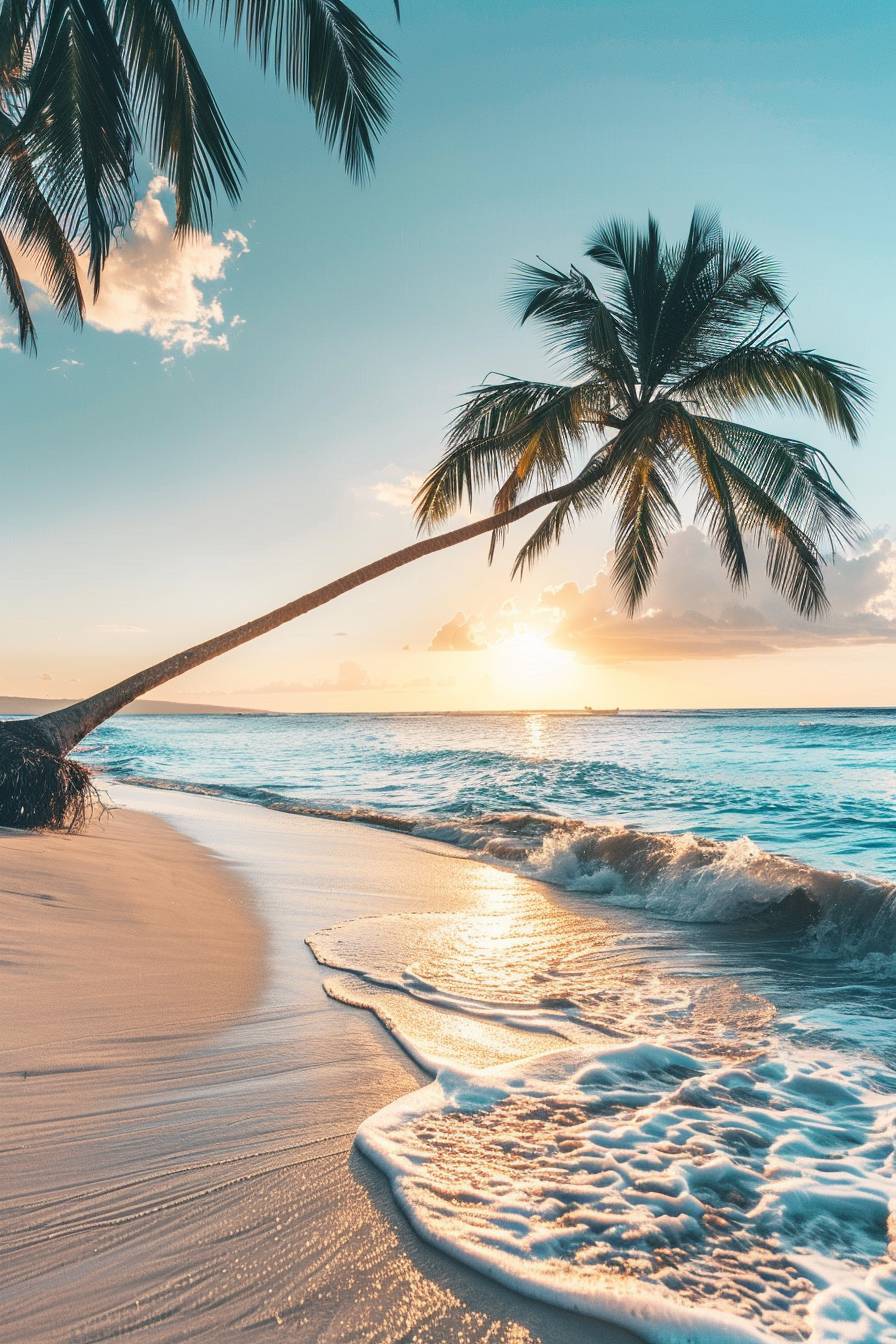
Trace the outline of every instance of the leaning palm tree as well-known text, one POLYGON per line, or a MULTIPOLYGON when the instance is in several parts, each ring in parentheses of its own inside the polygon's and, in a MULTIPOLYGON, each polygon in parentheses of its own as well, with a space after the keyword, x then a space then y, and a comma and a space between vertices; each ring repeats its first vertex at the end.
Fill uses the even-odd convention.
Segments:
POLYGON ((310 105, 318 129, 327 144, 337 150, 351 176, 362 179, 372 168, 375 142, 387 123, 395 74, 392 52, 342 0, 0 0, 0 278, 17 319, 21 346, 34 348, 34 325, 12 244, 13 240, 36 262, 52 301, 63 316, 77 324, 83 319, 85 305, 75 255, 85 253, 95 298, 99 291, 102 269, 115 236, 131 219, 135 201, 135 156, 143 150, 172 182, 176 198, 176 227, 179 232, 208 228, 217 187, 232 201, 240 196, 241 159, 185 30, 183 19, 195 13, 219 21, 221 28, 310 105))
POLYGON ((788 308, 773 263, 743 238, 724 236, 715 218, 697 212, 684 243, 665 245, 652 218, 643 233, 615 220, 598 229, 586 252, 605 271, 604 293, 576 266, 566 273, 544 264, 521 267, 513 296, 523 322, 537 319, 545 326, 551 348, 566 365, 565 381, 548 383, 505 378, 469 393, 453 421, 444 454, 417 495, 417 518, 422 532, 442 523, 481 487, 495 487, 494 513, 450 531, 433 534, 228 632, 187 649, 68 708, 26 721, 5 723, 0 731, 0 823, 17 826, 66 826, 82 822, 95 796, 86 769, 67 755, 87 734, 125 705, 171 679, 394 569, 482 534, 501 537, 510 525, 539 509, 550 509, 515 558, 517 573, 558 540, 567 524, 611 504, 617 517, 613 574, 622 607, 633 616, 651 587, 669 531, 679 525, 678 487, 694 487, 696 516, 707 528, 734 588, 747 587, 749 544, 763 548, 770 581, 803 616, 813 619, 825 610, 824 553, 855 539, 858 517, 835 485, 836 473, 819 448, 727 418, 748 405, 813 413, 855 442, 869 393, 856 368, 794 345, 788 308))

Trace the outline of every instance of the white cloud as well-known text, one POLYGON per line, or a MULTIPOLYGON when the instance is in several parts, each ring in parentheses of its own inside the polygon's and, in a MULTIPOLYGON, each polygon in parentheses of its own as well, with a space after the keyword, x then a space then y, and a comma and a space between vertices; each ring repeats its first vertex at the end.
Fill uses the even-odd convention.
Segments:
POLYGON ((380 481, 373 484, 370 488, 370 493, 376 501, 403 512, 410 512, 413 506, 413 501, 423 483, 423 476, 410 472, 397 481, 380 481))
POLYGON ((86 319, 95 327, 114 332, 143 332, 169 350, 179 350, 189 356, 202 347, 228 348, 227 322, 220 293, 228 264, 248 252, 248 241, 242 233, 228 229, 217 243, 209 234, 197 234, 176 240, 162 198, 169 191, 167 180, 158 176, 151 181, 144 196, 137 204, 130 230, 110 255, 105 266, 99 299, 90 308, 86 319))
POLYGON ((650 608, 631 621, 618 610, 609 574, 611 558, 592 584, 582 588, 571 582, 543 591, 540 601, 541 614, 550 620, 552 641, 587 661, 628 662, 729 657, 815 647, 896 642, 896 544, 880 537, 859 554, 838 561, 826 569, 826 582, 831 608, 824 618, 811 622, 801 619, 771 587, 758 555, 751 566, 752 583, 745 597, 733 596, 714 550, 703 533, 692 526, 672 537, 650 598, 650 608))
POLYGON ((0 350, 9 350, 15 352, 19 352, 20 348, 18 340, 17 330, 11 321, 3 317, 0 317, 0 350))
MULTIPOLYGON (((176 239, 164 201, 171 196, 167 179, 158 176, 151 180, 143 197, 137 202, 130 227, 111 251, 104 268, 99 298, 94 302, 82 258, 82 283, 87 304, 85 322, 98 329, 115 333, 142 333, 159 343, 167 351, 177 351, 189 356, 202 347, 229 349, 228 331, 244 323, 240 315, 225 313, 223 298, 228 267, 249 250, 247 238, 235 229, 226 230, 217 242, 209 234, 199 233, 176 239)), ((23 278, 43 291, 42 279, 31 257, 16 254, 23 278)), ((11 326, 0 323, 0 348, 18 348, 11 326)))
POLYGON ((431 652, 473 652, 481 650, 484 646, 478 632, 478 628, 474 628, 473 622, 459 611, 453 618, 440 627, 433 637, 429 647, 431 652))

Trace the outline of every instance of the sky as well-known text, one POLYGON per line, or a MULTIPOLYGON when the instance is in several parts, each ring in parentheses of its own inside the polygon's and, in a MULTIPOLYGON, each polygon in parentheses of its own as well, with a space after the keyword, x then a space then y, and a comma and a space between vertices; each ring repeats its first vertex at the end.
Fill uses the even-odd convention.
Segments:
POLYGON ((704 537, 684 522, 644 611, 634 623, 617 614, 607 575, 611 518, 588 518, 522 582, 510 579, 511 546, 490 566, 481 540, 396 573, 168 685, 164 698, 272 709, 332 711, 893 703, 896 647, 896 477, 892 236, 895 7, 889 2, 655 3, 406 0, 399 28, 387 0, 359 6, 399 54, 402 81, 371 184, 355 186, 316 137, 307 109, 197 20, 190 30, 247 167, 240 204, 219 203, 212 234, 181 247, 170 239, 170 196, 152 163, 144 161, 135 224, 108 263, 101 298, 82 333, 63 326, 37 295, 38 357, 17 353, 9 324, 0 324, 0 377, 5 378, 3 601, 0 694, 77 698, 408 542, 415 535, 408 500, 437 457, 457 398, 493 370, 529 377, 556 376, 535 331, 516 327, 505 302, 514 262, 542 256, 560 266, 582 263, 585 238, 610 214, 642 221, 651 209, 670 236, 683 234, 694 204, 717 206, 725 223, 775 255, 788 281, 800 343, 866 368, 876 397, 863 442, 855 449, 808 422, 779 418, 771 426, 809 439, 830 452, 868 529, 859 548, 830 571, 831 618, 809 626, 790 615, 759 575, 745 599, 734 601, 704 537))

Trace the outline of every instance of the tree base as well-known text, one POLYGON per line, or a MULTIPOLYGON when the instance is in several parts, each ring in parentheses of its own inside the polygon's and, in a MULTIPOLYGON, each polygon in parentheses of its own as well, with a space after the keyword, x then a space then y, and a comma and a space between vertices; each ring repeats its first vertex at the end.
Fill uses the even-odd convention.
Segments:
POLYGON ((61 830, 70 832, 82 829, 93 816, 106 810, 87 767, 53 751, 29 734, 26 724, 7 724, 0 725, 0 826, 25 830, 61 830))

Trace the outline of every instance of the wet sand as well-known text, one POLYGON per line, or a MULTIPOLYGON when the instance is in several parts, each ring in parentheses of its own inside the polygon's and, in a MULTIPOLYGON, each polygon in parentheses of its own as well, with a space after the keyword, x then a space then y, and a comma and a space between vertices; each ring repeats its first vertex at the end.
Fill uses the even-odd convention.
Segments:
POLYGON ((419 1241, 396 1208, 382 1176, 351 1147, 360 1121, 425 1078, 369 1014, 328 999, 304 937, 341 920, 391 912, 474 908, 494 880, 494 871, 433 845, 356 826, 310 820, 231 802, 119 787, 115 799, 128 807, 85 837, 29 837, 0 832, 0 1342, 96 1341, 124 1337, 151 1341, 291 1339, 304 1341, 445 1344, 571 1344, 572 1340, 621 1344, 633 1335, 510 1293, 419 1241))

